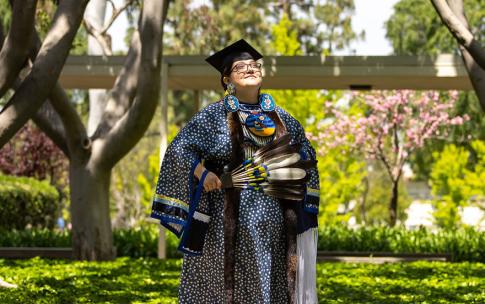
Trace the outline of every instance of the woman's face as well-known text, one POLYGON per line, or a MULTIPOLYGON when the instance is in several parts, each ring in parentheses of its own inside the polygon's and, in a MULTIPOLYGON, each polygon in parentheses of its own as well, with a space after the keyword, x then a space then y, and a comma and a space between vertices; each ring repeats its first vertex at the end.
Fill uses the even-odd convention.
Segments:
POLYGON ((242 90, 250 88, 260 88, 262 81, 261 64, 252 59, 244 60, 235 61, 232 65, 231 71, 229 75, 225 77, 226 84, 230 82, 234 84, 237 90, 242 90))

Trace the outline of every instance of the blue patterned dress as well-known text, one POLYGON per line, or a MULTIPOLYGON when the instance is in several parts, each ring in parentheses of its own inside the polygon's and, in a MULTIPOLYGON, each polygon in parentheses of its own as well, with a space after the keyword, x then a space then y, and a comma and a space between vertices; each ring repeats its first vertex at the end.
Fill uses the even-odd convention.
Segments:
MULTIPOLYGON (((152 217, 160 219, 162 225, 182 238, 184 243, 184 234, 189 234, 186 228, 188 224, 197 225, 192 230, 197 237, 196 241, 201 250, 185 247, 182 243, 179 248, 185 253, 179 288, 179 303, 209 304, 224 303, 225 296, 224 285, 224 239, 223 224, 224 190, 218 190, 200 193, 200 198, 194 198, 194 186, 197 181, 193 176, 193 171, 198 162, 203 160, 220 165, 229 163, 231 156, 231 142, 230 133, 226 120, 227 112, 222 102, 216 102, 199 111, 178 134, 167 149, 161 168, 153 204, 152 217)), ((287 303, 286 261, 284 221, 283 211, 278 200, 261 192, 252 190, 242 190, 240 198, 239 220, 236 241, 234 303, 287 303)), ((316 169, 311 169, 306 198, 302 205, 306 218, 311 218, 301 222, 311 222, 311 226, 299 223, 301 233, 311 227, 315 230, 318 207, 318 173, 316 169)), ((276 110, 292 137, 292 142, 300 143, 308 158, 315 159, 315 152, 306 138, 302 127, 294 118, 278 106, 276 110)))

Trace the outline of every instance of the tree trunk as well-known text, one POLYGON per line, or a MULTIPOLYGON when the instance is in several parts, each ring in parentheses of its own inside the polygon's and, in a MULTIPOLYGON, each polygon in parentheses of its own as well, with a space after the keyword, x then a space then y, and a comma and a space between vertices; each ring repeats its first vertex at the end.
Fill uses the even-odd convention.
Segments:
POLYGON ((83 162, 77 159, 71 159, 70 166, 71 211, 72 223, 72 239, 74 251, 74 258, 85 260, 109 260, 115 258, 115 251, 113 245, 113 240, 109 209, 109 191, 111 170, 102 170, 96 167, 90 162, 83 162))
POLYGON ((392 182, 392 194, 389 208, 390 216, 390 221, 389 223, 390 227, 394 227, 396 225, 397 219, 398 196, 398 189, 399 179, 394 180, 392 182))
POLYGON ((465 15, 463 4, 463 0, 430 0, 443 23, 454 37, 458 43, 462 57, 474 90, 476 93, 483 111, 485 111, 485 49, 480 45, 479 41, 475 40, 469 26, 468 21, 465 15))

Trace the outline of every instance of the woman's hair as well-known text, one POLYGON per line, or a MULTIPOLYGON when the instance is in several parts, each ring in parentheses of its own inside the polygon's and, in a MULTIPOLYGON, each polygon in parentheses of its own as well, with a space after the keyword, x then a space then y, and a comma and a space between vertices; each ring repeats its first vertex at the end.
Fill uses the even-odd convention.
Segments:
POLYGON ((221 75, 221 79, 220 79, 222 87, 223 87, 225 91, 227 89, 227 85, 224 83, 223 78, 230 75, 230 71, 234 62, 242 60, 254 59, 252 55, 250 53, 246 52, 236 52, 230 54, 224 58, 223 65, 223 72, 221 75))

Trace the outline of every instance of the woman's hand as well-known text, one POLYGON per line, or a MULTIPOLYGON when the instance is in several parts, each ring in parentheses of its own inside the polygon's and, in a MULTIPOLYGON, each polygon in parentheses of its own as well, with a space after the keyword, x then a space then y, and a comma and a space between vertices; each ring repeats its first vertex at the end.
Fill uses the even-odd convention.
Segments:
POLYGON ((206 192, 212 191, 217 189, 221 189, 222 185, 221 181, 220 180, 217 176, 217 175, 212 172, 209 171, 204 182, 204 188, 206 192))
MULTIPOLYGON (((221 181, 220 180, 217 176, 217 175, 212 172, 209 171, 205 179, 203 186, 204 186, 204 190, 208 192, 211 191, 218 189, 221 189, 222 185, 221 181)), ((194 175, 200 180, 201 177, 204 171, 206 170, 204 166, 200 163, 199 163, 196 168, 194 172, 194 175)))

